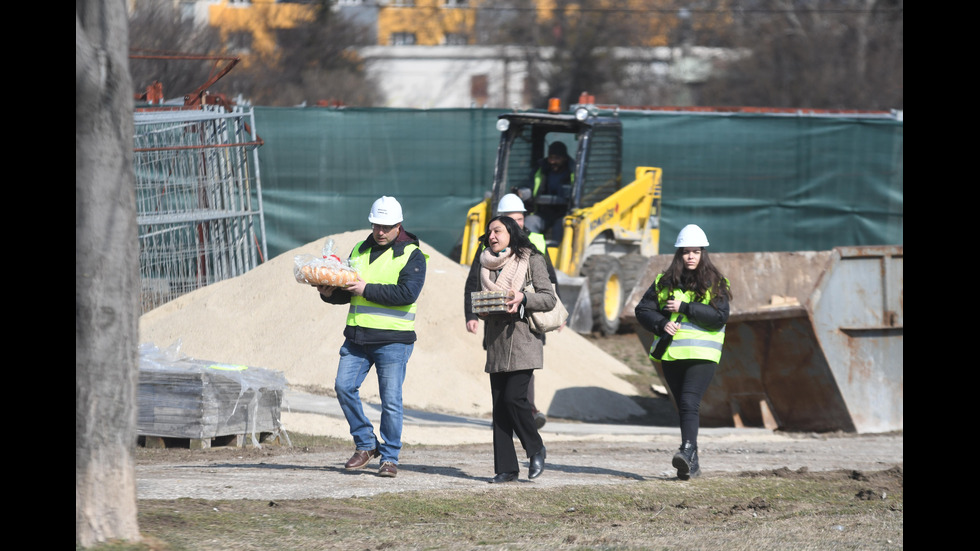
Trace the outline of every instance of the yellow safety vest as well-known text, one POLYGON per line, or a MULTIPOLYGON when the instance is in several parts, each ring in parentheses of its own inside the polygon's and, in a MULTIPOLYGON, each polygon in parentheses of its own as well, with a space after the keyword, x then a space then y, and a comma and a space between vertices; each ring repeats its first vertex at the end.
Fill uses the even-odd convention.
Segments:
MULTIPOLYGON (((417 308, 417 304, 394 306, 383 305, 367 300, 362 296, 352 295, 346 325, 378 329, 406 331, 413 331, 417 308)), ((361 278, 368 283, 396 284, 401 270, 406 266, 411 253, 419 247, 413 244, 405 246, 403 254, 396 258, 391 247, 371 263, 370 258, 370 249, 360 253, 362 241, 355 246, 351 256, 351 264, 356 265, 361 278)))
MULTIPOLYGON (((532 193, 533 197, 537 197, 540 187, 543 182, 544 178, 544 168, 540 168, 535 172, 534 179, 534 185, 532 193)), ((574 183, 575 176, 573 171, 570 174, 570 183, 574 183)))
POLYGON ((539 252, 543 254, 547 254, 547 246, 545 238, 543 234, 535 232, 528 233, 528 237, 532 244, 539 252))
MULTIPOLYGON (((683 314, 677 312, 671 314, 671 321, 680 323, 681 327, 674 336, 661 361, 667 361, 689 359, 701 359, 716 362, 720 361, 725 332, 725 326, 715 331, 706 330, 693 323, 683 314)), ((658 303, 662 305, 668 300, 671 294, 677 299, 687 302, 695 302, 695 295, 693 291, 687 291, 664 289, 658 293, 658 303)), ((655 360, 652 353, 661 337, 655 336, 649 350, 650 358, 655 360)), ((709 291, 701 302, 705 304, 709 304, 711 296, 709 291)), ((663 274, 659 274, 656 279, 655 285, 659 282, 663 274)))

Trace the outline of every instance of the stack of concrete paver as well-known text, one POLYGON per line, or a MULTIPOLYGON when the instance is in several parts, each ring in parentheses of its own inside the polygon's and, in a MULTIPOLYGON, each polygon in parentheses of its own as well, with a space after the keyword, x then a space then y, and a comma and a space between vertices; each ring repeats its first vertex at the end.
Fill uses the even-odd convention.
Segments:
POLYGON ((210 439, 221 437, 243 437, 249 434, 255 442, 264 434, 279 434, 281 427, 281 403, 287 383, 282 372, 260 368, 225 364, 182 357, 172 351, 161 351, 145 344, 140 353, 137 433, 145 437, 174 438, 195 440, 208 448, 210 439))

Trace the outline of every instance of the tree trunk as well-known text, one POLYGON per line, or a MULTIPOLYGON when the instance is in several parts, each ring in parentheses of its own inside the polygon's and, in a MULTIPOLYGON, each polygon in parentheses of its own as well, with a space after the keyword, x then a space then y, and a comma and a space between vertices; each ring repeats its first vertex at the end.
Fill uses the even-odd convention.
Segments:
POLYGON ((76 0, 76 545, 88 546, 110 540, 140 540, 137 520, 135 471, 137 352, 139 307, 137 291, 139 283, 138 252, 132 160, 133 128, 133 98, 128 67, 128 40, 126 4, 123 0, 76 0))

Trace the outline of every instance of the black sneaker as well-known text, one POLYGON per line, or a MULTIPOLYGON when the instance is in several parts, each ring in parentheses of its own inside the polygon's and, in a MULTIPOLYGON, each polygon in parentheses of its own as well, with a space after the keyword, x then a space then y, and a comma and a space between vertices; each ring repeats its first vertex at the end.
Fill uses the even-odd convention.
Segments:
POLYGON ((677 470, 677 475, 680 480, 688 480, 692 477, 699 476, 700 472, 697 455, 697 446, 689 442, 684 442, 677 453, 673 456, 672 464, 677 470))

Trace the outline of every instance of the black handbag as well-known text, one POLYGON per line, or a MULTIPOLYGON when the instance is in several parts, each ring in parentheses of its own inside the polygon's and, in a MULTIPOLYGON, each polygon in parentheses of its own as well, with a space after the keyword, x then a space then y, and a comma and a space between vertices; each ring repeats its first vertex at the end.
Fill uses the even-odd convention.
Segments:
MULTIPOLYGON (((674 335, 666 334, 659 338, 655 346, 651 351, 650 355, 655 359, 660 361, 671 344, 674 335)), ((662 311, 670 322, 670 312, 668 312, 664 309, 662 311)), ((673 299, 673 295, 669 298, 673 299)))
POLYGON ((657 341, 656 345, 651 352, 652 357, 657 360, 661 360, 663 356, 669 347, 672 342, 673 336, 668 334, 666 334, 657 341))

